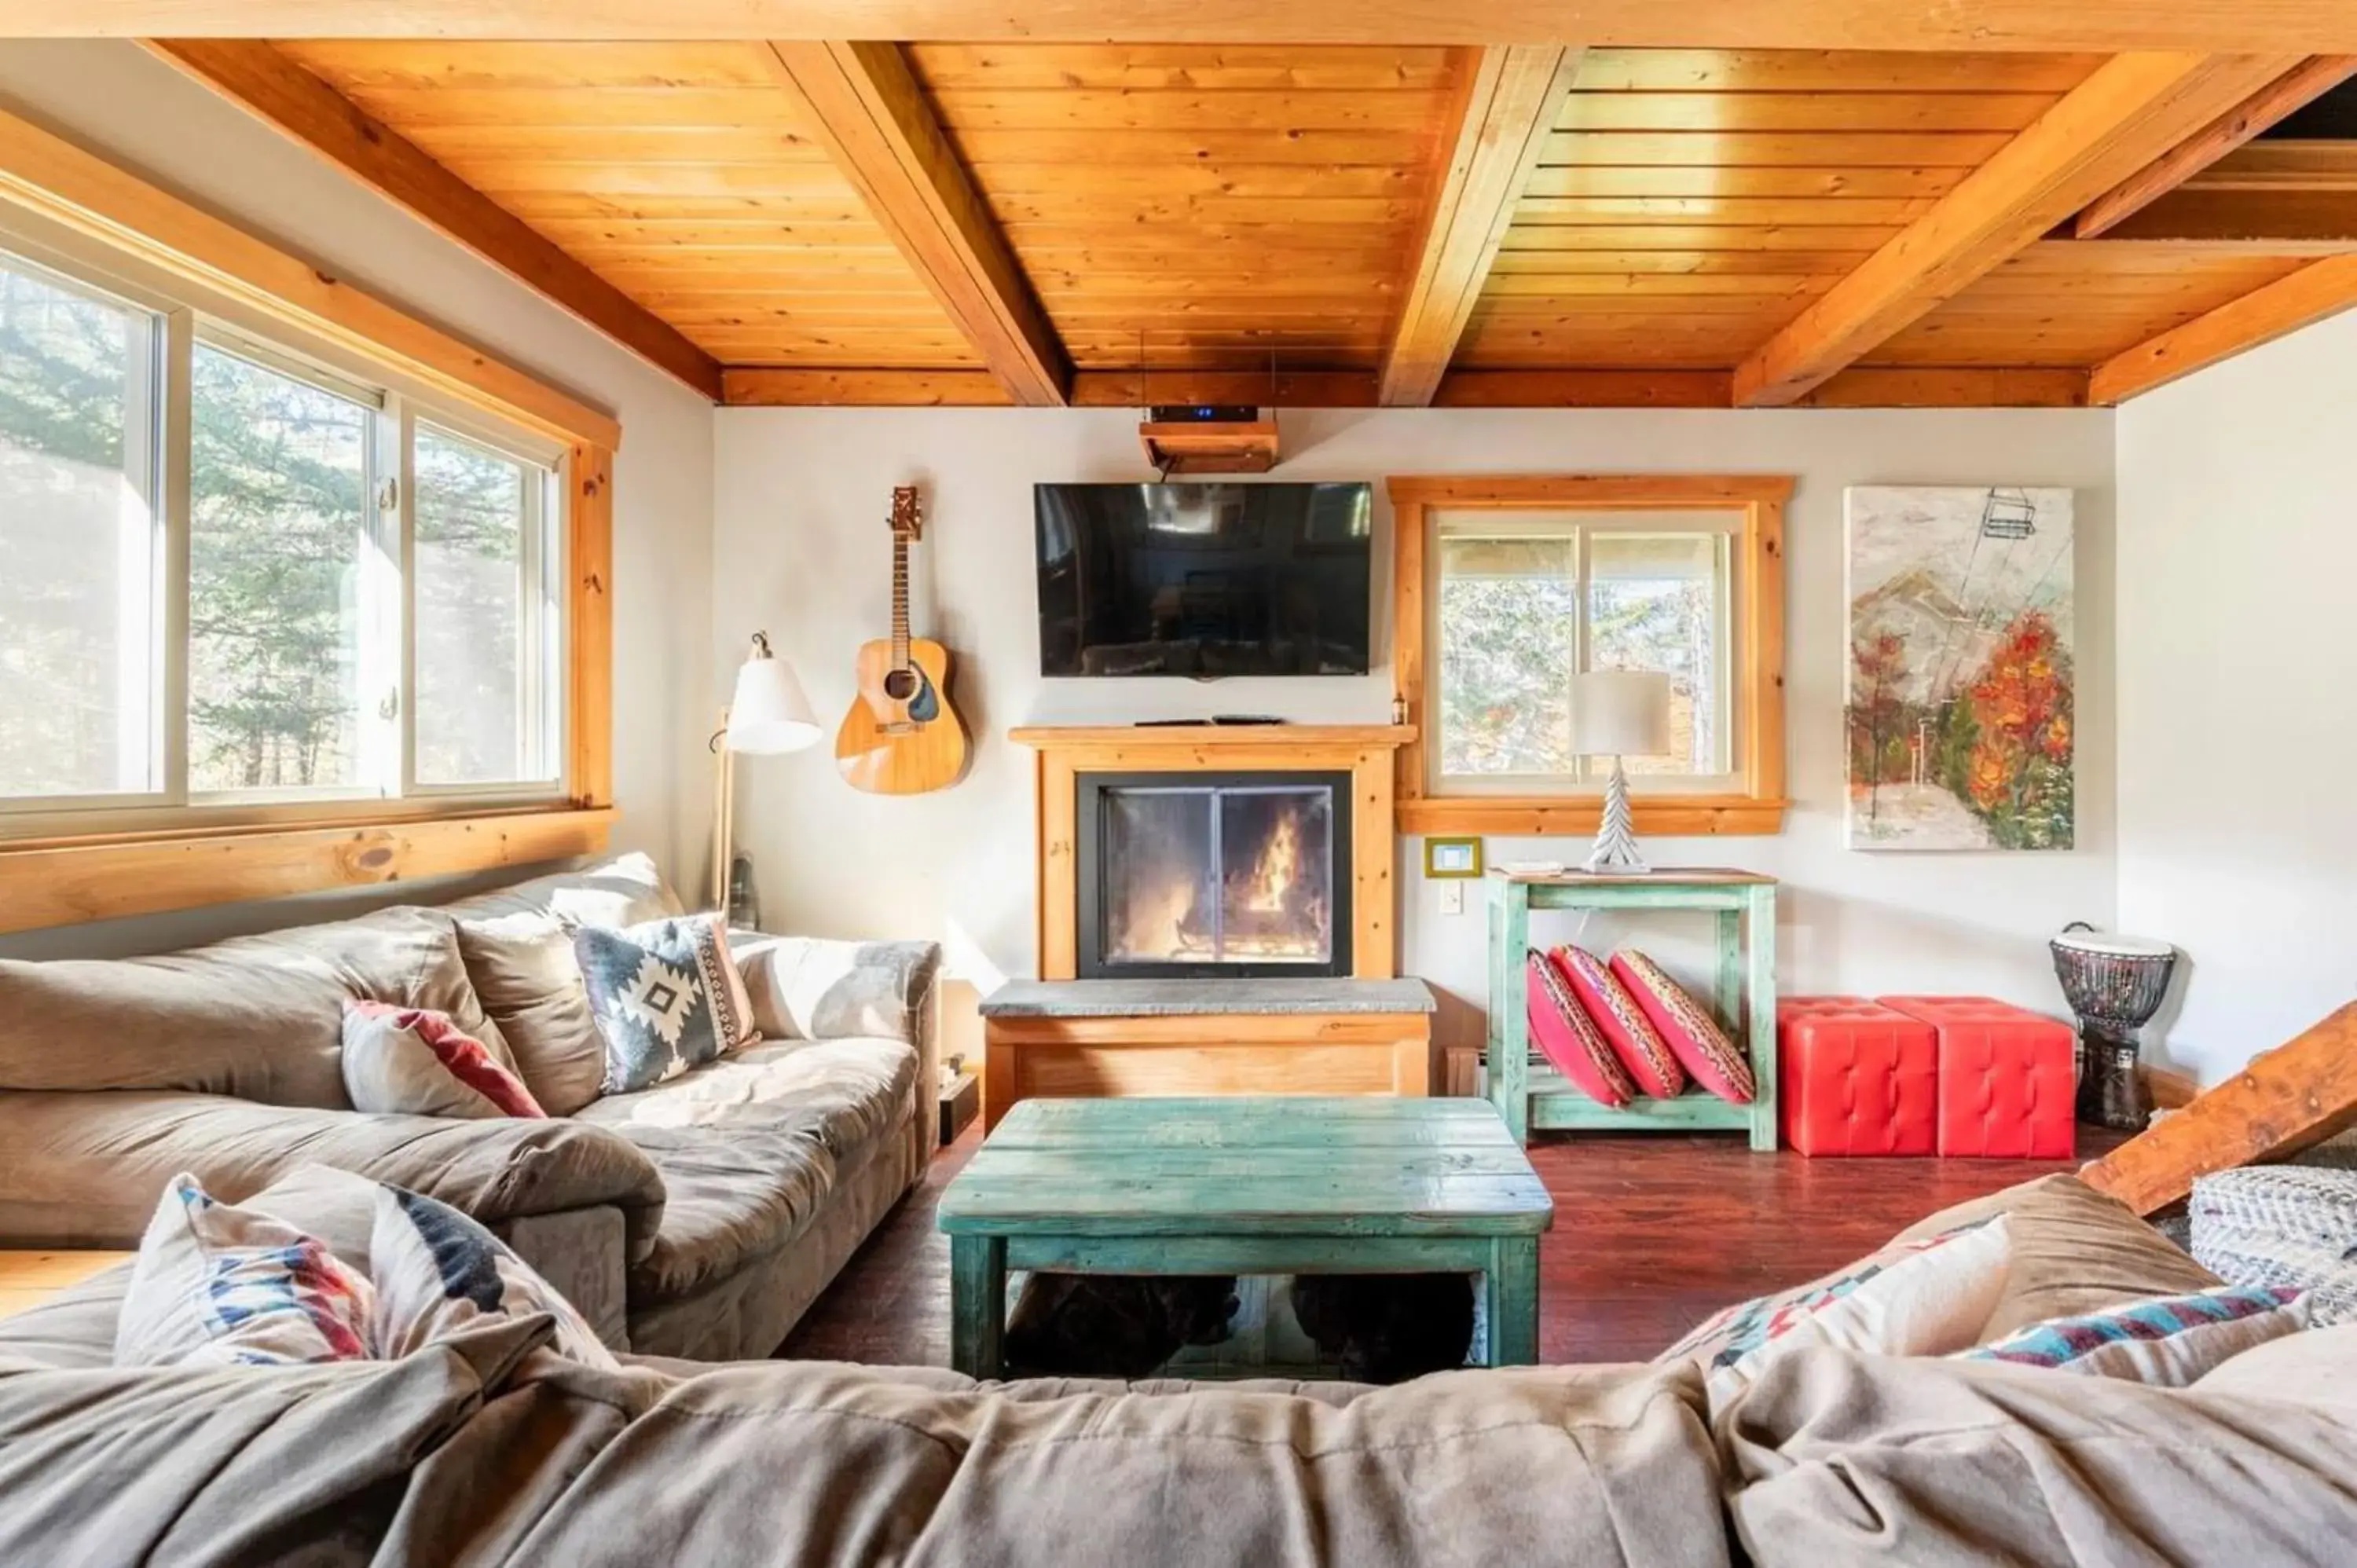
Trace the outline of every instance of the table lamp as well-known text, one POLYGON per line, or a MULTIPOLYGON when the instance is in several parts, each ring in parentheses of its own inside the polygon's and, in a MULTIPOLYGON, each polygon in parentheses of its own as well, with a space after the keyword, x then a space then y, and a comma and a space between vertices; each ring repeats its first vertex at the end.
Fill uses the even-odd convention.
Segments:
POLYGON ((765 633, 754 633, 750 652, 737 672, 732 702, 712 743, 717 759, 713 883, 714 908, 728 912, 733 853, 734 760, 737 754, 772 755, 803 750, 819 741, 822 731, 791 664, 775 656, 765 633))
POLYGON ((1584 869, 1591 873, 1644 875, 1652 869, 1637 851, 1621 757, 1666 755, 1671 749, 1669 676, 1659 672, 1611 671, 1579 673, 1573 678, 1573 725, 1575 749, 1582 757, 1611 757, 1614 765, 1606 788, 1600 829, 1584 869))

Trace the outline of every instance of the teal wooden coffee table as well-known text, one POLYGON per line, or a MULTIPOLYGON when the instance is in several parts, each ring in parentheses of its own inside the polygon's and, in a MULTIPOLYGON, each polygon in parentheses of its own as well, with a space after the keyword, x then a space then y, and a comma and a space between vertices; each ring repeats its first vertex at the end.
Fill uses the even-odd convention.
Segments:
POLYGON ((1107 1273, 1262 1274, 1462 1272, 1484 1276, 1491 1365, 1531 1364, 1537 1359, 1538 1237, 1552 1226, 1553 1204, 1517 1142, 1490 1103, 1472 1099, 1232 1098, 1209 1099, 1028 1100, 1017 1104, 942 1196, 936 1222, 952 1240, 952 1366, 972 1377, 1001 1376, 1007 1273, 1032 1270, 1107 1273))

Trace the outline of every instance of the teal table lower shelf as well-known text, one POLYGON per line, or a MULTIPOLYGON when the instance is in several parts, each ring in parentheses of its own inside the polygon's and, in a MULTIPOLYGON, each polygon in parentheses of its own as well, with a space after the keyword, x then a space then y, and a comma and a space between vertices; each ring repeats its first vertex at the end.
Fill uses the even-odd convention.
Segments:
POLYGON ((1490 959, 1487 1092, 1512 1133, 1525 1141, 1531 1130, 1615 1133, 1741 1131, 1754 1150, 1773 1151, 1778 1140, 1775 955, 1776 882, 1770 877, 1739 871, 1673 868, 1641 875, 1568 873, 1543 875, 1493 873, 1487 878, 1490 959), (1718 1021, 1745 1049, 1755 1077, 1756 1097, 1749 1105, 1735 1105, 1695 1089, 1673 1100, 1641 1099, 1623 1108, 1608 1107, 1585 1095, 1553 1070, 1530 1062, 1524 968, 1533 910, 1698 910, 1715 915, 1717 949, 1713 1005, 1718 1021))

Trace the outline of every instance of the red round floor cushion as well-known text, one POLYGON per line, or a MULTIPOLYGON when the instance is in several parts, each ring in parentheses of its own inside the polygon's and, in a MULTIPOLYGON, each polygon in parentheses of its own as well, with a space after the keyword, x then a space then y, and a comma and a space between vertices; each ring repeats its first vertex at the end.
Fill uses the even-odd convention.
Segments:
POLYGON ((1568 945, 1556 949, 1553 956, 1571 983, 1577 996, 1602 1033, 1628 1076, 1646 1095, 1665 1099, 1681 1095, 1686 1085, 1686 1074, 1651 1021, 1602 961, 1581 948, 1568 945))
POLYGON ((1526 1008, 1531 1038, 1547 1060, 1584 1094, 1602 1104, 1617 1108, 1627 1105, 1635 1096, 1637 1089, 1614 1052, 1581 1004, 1565 976, 1546 954, 1533 949, 1526 955, 1527 992, 1526 1008))
POLYGON ((1694 1079, 1711 1092, 1736 1104, 1749 1104, 1756 1095, 1755 1079, 1749 1061, 1713 1018, 1648 955, 1627 948, 1613 954, 1610 970, 1626 988, 1694 1079))

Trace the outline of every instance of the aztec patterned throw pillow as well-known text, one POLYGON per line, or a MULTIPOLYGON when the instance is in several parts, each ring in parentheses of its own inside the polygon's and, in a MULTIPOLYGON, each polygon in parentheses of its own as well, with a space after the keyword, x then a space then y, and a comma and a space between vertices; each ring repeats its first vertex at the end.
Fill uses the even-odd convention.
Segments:
POLYGON ((440 1201, 387 1184, 379 1184, 370 1245, 371 1270, 376 1285, 373 1338, 381 1357, 403 1357, 484 1319, 549 1314, 555 1319, 554 1350, 568 1359, 609 1370, 619 1365, 582 1314, 493 1234, 475 1220, 440 1201))
POLYGON ((376 1296, 370 1281, 337 1260, 323 1242, 270 1216, 217 1202, 185 1172, 168 1183, 142 1240, 117 1327, 113 1363, 120 1367, 220 1364, 285 1365, 367 1359, 371 1353, 367 1333, 376 1296))
POLYGON ((2239 1286, 2133 1303, 2104 1312, 2034 1323, 1996 1342, 1964 1352, 1959 1359, 2027 1366, 2138 1381, 2158 1387, 2187 1387, 2242 1351, 2308 1326, 2307 1303, 2299 1291, 2289 1287, 2239 1286))
POLYGON ((1794 1289, 1742 1303, 1716 1315, 1656 1359, 1656 1365, 1695 1360, 1716 1384, 1723 1376, 1750 1381, 1767 1359, 1793 1348, 1818 1346, 1898 1356, 1946 1355, 1968 1347, 1995 1306, 2007 1278, 2009 1250, 2007 1219, 2001 1215, 1920 1241, 1892 1245, 1836 1273, 1794 1289))
POLYGON ((462 1031, 448 1014, 371 1001, 346 1002, 339 1067, 355 1110, 373 1114, 410 1114, 469 1119, 509 1117, 542 1120, 546 1113, 522 1081, 482 1043, 462 1031))
POLYGON ((607 1058, 601 1093, 628 1093, 662 1082, 749 1042, 754 1036, 750 1005, 718 917, 701 915, 651 922, 619 930, 584 926, 574 931, 575 950, 607 1058))

